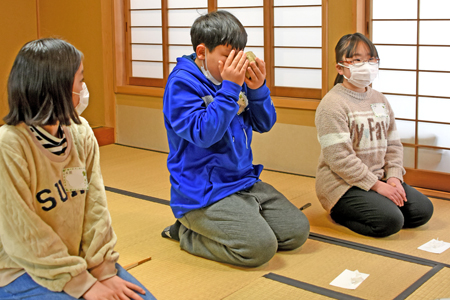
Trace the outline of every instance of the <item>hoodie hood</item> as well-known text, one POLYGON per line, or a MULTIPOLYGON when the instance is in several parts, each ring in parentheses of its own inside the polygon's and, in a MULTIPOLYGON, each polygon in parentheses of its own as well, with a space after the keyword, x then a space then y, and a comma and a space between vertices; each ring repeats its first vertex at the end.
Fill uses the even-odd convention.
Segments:
POLYGON ((195 77, 199 81, 203 84, 208 86, 211 89, 217 91, 223 85, 215 85, 203 74, 201 70, 197 65, 195 61, 196 57, 195 52, 190 55, 185 55, 181 57, 177 58, 177 64, 170 75, 169 78, 178 73, 184 71, 189 73, 195 77))

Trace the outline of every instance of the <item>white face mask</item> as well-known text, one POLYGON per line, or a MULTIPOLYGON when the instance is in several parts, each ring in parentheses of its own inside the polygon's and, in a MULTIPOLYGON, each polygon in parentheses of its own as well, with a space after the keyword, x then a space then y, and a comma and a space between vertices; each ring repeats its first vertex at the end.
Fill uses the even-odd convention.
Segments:
POLYGON ((204 63, 205 67, 204 68, 202 64, 201 69, 202 72, 205 76, 208 79, 215 85, 220 85, 221 83, 221 82, 217 80, 213 77, 209 71, 209 70, 205 70, 205 68, 207 69, 206 48, 205 51, 205 58, 204 63))
POLYGON ((79 116, 85 109, 86 109, 89 103, 89 92, 85 83, 83 81, 82 87, 82 91, 81 89, 80 93, 73 92, 74 94, 79 95, 80 99, 79 103, 78 104, 75 108, 79 116))
POLYGON ((370 64, 367 61, 363 66, 356 67, 353 65, 346 66, 339 63, 340 66, 345 67, 350 69, 351 75, 349 79, 343 74, 344 78, 348 80, 348 82, 355 86, 359 88, 364 88, 370 85, 378 75, 378 64, 374 65, 370 64))

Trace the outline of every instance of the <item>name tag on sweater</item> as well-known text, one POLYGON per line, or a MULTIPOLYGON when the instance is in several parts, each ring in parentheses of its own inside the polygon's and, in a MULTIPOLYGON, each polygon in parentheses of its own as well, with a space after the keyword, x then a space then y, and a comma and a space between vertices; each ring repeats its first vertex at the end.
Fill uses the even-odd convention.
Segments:
POLYGON ((376 104, 371 104, 371 107, 376 117, 387 117, 388 115, 386 107, 386 104, 382 103, 374 103, 376 104))
POLYGON ((63 180, 65 191, 69 191, 88 190, 88 183, 87 176, 85 168, 81 167, 74 167, 76 168, 71 168, 63 169, 63 180))

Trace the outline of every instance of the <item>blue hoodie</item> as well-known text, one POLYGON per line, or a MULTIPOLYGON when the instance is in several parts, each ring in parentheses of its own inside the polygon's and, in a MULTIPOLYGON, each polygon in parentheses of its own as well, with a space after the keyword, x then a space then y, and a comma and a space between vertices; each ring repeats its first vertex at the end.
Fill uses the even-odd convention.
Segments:
POLYGON ((242 87, 230 81, 224 80, 221 85, 217 86, 207 79, 195 63, 195 53, 177 59, 177 64, 168 78, 163 99, 163 111, 170 152, 168 156, 167 165, 170 173, 171 191, 171 207, 176 218, 180 218, 189 211, 202 208, 212 204, 238 191, 248 189, 258 181, 263 165, 252 165, 252 153, 250 145, 252 138, 252 130, 262 133, 270 130, 276 121, 276 113, 270 95, 270 91, 265 84, 257 90, 248 89, 245 83, 242 87), (248 107, 238 116, 239 105, 237 103, 241 91, 245 93, 248 99, 248 107))

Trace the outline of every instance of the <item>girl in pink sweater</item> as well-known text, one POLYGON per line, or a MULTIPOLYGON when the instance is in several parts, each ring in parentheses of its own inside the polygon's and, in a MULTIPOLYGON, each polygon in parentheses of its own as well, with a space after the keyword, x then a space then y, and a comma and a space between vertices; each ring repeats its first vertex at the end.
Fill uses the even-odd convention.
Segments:
POLYGON ((333 220, 362 235, 381 237, 392 235, 402 228, 410 228, 420 226, 428 222, 433 212, 433 205, 427 197, 403 182, 403 148, 396 127, 394 113, 385 96, 369 86, 378 74, 379 57, 375 46, 362 34, 356 33, 343 36, 336 46, 336 69, 338 73, 334 86, 322 100, 316 112, 316 124, 321 150, 316 178, 316 193, 322 205, 330 214, 333 220))

